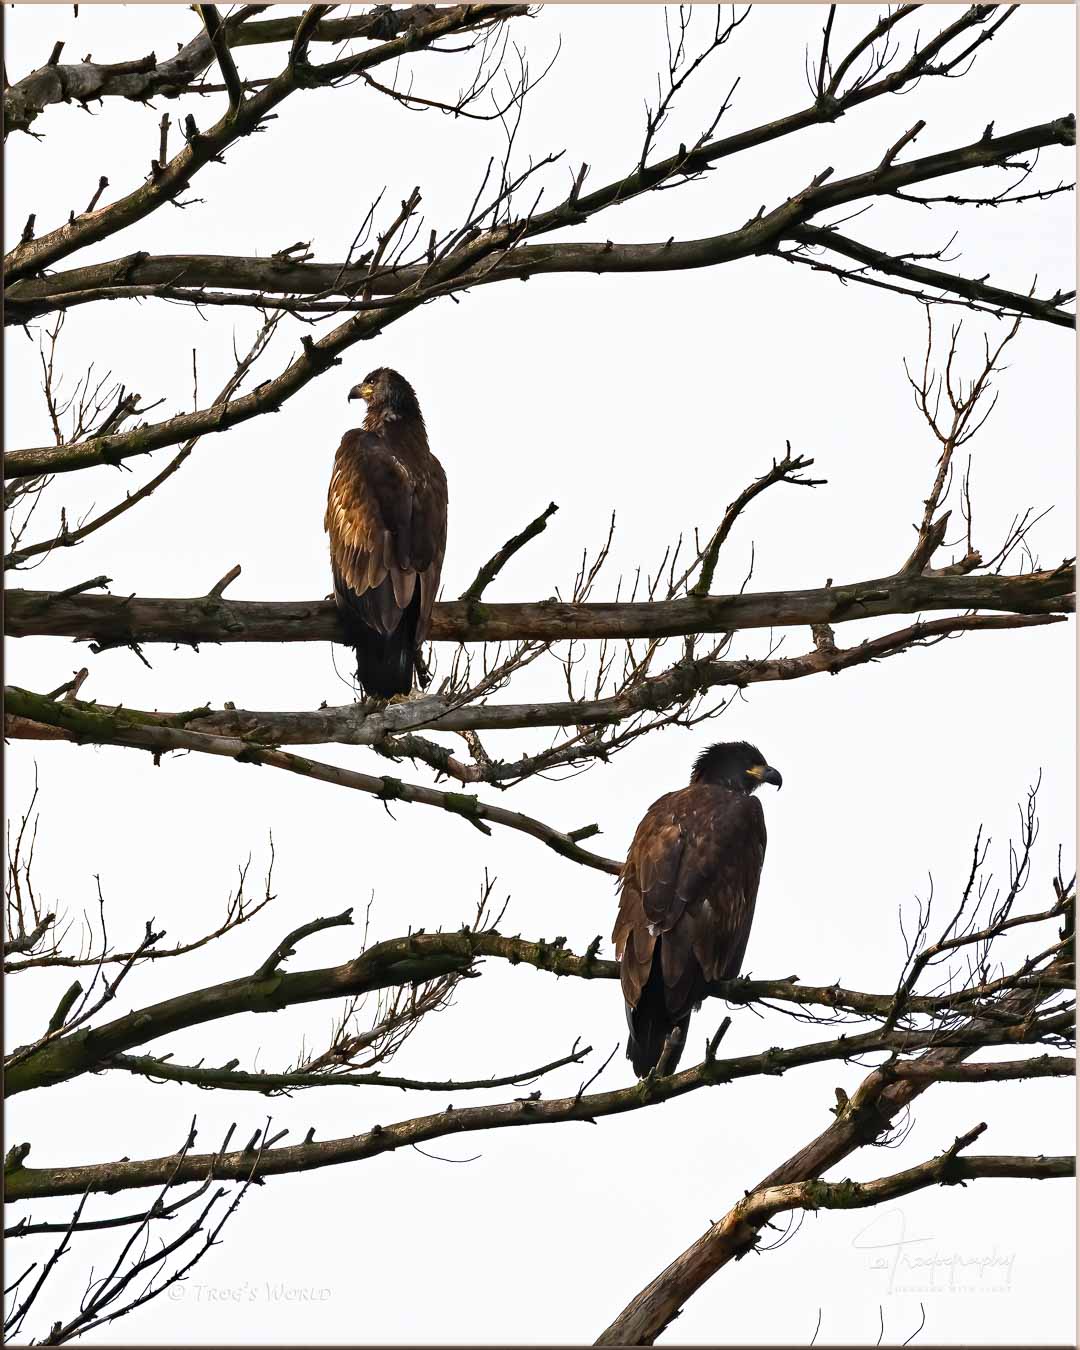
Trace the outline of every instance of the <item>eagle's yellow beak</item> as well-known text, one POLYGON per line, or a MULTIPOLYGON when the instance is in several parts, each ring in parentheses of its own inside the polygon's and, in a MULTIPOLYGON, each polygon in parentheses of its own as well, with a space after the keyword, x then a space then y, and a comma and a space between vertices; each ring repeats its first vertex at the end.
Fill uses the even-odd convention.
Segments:
POLYGON ((774 768, 766 764, 760 764, 752 767, 747 770, 748 775, 763 783, 768 783, 780 788, 783 782, 781 774, 774 768))
POLYGON ((349 393, 347 402, 357 398, 367 401, 371 400, 373 394, 373 390, 370 384, 365 383, 354 387, 349 393))

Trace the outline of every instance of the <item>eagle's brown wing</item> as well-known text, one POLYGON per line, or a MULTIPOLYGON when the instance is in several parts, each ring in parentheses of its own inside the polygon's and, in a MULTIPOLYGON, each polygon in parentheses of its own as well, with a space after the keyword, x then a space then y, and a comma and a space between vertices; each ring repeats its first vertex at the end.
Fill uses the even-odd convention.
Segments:
POLYGON ((665 1008, 673 1024, 687 1016, 713 981, 730 978, 739 973, 751 926, 766 843, 765 819, 760 804, 755 797, 700 783, 665 795, 649 809, 636 831, 620 881, 620 909, 613 934, 624 996, 629 1008, 636 1008, 651 977, 659 976, 665 1008))
POLYGON ((325 527, 329 535, 335 591, 339 606, 382 635, 394 634, 419 589, 416 643, 426 640, 432 609, 438 588, 446 542, 447 492, 445 476, 437 460, 424 450, 423 455, 398 455, 382 434, 353 429, 346 434, 337 453, 328 496, 325 527))

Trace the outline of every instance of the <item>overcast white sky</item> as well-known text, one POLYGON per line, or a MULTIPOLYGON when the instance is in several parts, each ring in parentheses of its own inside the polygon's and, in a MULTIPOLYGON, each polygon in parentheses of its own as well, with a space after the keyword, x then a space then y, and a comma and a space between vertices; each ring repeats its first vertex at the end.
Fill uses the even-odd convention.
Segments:
MULTIPOLYGON (((712 527, 726 503, 791 441, 830 482, 813 492, 778 487, 754 504, 728 541, 715 587, 737 589, 755 547, 754 590, 881 576, 905 558, 938 451, 913 406, 901 359, 922 358, 925 316, 914 302, 762 258, 686 275, 545 278, 488 288, 408 317, 268 417, 204 441, 178 476, 141 508, 17 583, 58 589, 105 572, 117 593, 199 595, 239 561, 235 598, 311 598, 329 590, 322 512, 333 450, 356 414, 345 392, 371 366, 395 365, 415 384, 451 488, 446 594, 458 595, 493 549, 555 499, 561 512, 491 587, 490 599, 538 599, 570 584, 583 548, 597 546, 615 509, 619 528, 604 595, 682 531, 712 527)), ((700 1093, 591 1127, 568 1124, 447 1140, 433 1149, 461 1166, 411 1153, 274 1181, 249 1195, 217 1250, 182 1288, 107 1332, 116 1343, 591 1341, 634 1293, 758 1179, 829 1123, 835 1085, 853 1090, 861 1070, 826 1066, 700 1093)), ((754 687, 715 724, 653 738, 570 782, 531 781, 499 800, 567 829, 597 820, 601 851, 620 857, 648 804, 685 780, 695 754, 714 739, 752 738, 784 773, 785 789, 764 799, 770 841, 747 970, 887 990, 903 957, 897 913, 933 885, 944 906, 958 890, 981 821, 1000 877, 1019 800, 1041 771, 1041 836, 1030 899, 1045 899, 1059 844, 1073 858, 1073 632, 1062 627, 978 635, 830 678, 754 687)), ((608 944, 616 902, 611 877, 574 867, 520 834, 481 834, 419 805, 394 812, 360 795, 194 755, 154 764, 136 751, 12 743, 7 752, 8 811, 19 812, 40 772, 38 885, 44 897, 78 916, 101 880, 113 939, 129 942, 151 914, 177 943, 217 925, 239 862, 263 869, 273 829, 276 900, 255 923, 196 955, 133 973, 116 1012, 250 970, 293 925, 373 899, 374 937, 467 920, 486 867, 512 899, 504 931, 608 944)), ((1063 1342, 1073 1338, 1073 1186, 1003 1181, 921 1193, 878 1212, 809 1216, 793 1242, 724 1270, 689 1305, 665 1341, 808 1343, 821 1312, 820 1341, 905 1340, 926 1314, 925 1342, 1063 1342), (899 1240, 931 1267, 889 1274, 899 1240)), ((294 96, 265 135, 248 138, 194 181, 198 206, 164 211, 90 253, 101 260, 134 250, 265 254, 307 238, 319 260, 339 260, 378 190, 392 207, 418 183, 432 223, 454 223, 500 139, 497 126, 408 113, 356 87, 294 96)), ((962 82, 933 83, 727 163, 704 181, 636 202, 582 228, 580 237, 646 240, 717 233, 799 189, 828 164, 840 175, 868 168, 918 118, 920 155, 1065 114, 1074 107, 1072 7, 1025 5, 962 82)), ((444 1096, 336 1089, 267 1102, 102 1074, 13 1101, 7 1140, 31 1140, 36 1166, 155 1155, 178 1148, 193 1113, 209 1149, 233 1120, 250 1135, 271 1108, 275 1126, 328 1138, 444 1107, 444 1096)), ((643 102, 664 56, 661 8, 551 6, 521 31, 535 68, 562 42, 562 55, 526 113, 521 153, 562 149, 603 183, 639 153, 643 102)), ((1073 553, 1074 342, 1068 331, 1029 323, 1014 345, 996 412, 973 446, 977 545, 992 553, 1018 510, 1053 507, 1032 542, 1047 564, 1073 553)), ((8 642, 9 679, 47 691, 89 659, 88 698, 143 707, 311 708, 349 698, 325 644, 148 650, 151 670, 125 650, 94 657, 60 639, 8 642)), ((394 1071, 429 1078, 507 1073, 563 1054, 580 1034, 603 1056, 625 1036, 619 989, 493 964, 405 1048, 394 1071)), ((74 310, 61 349, 71 373, 94 361, 167 413, 189 407, 191 347, 198 346, 200 391, 219 388, 256 323, 245 313, 126 302, 74 310)), ((8 147, 8 239, 35 210, 40 233, 86 205, 103 173, 119 194, 143 178, 162 112, 112 100, 103 108, 55 107, 8 147)), ((958 270, 1045 293, 1072 284, 1073 198, 1022 208, 931 213, 892 202, 851 225, 855 237, 900 250, 936 249, 959 227, 958 270)), ((1065 1083, 938 1086, 919 1103, 905 1144, 854 1158, 852 1176, 877 1176, 929 1157, 983 1119, 986 1152, 1070 1152, 1074 1101, 1065 1083)), ((666 143, 694 136, 737 74, 743 77, 724 127, 732 131, 805 105, 804 46, 817 43, 824 8, 759 6, 678 107, 666 143)), ((196 30, 184 5, 7 7, 9 78, 43 63, 56 39, 103 62, 171 51, 196 30)), ((329 1034, 333 1009, 316 1006, 194 1030, 154 1047, 184 1059, 280 1066, 329 1034)), ((8 336, 8 445, 48 443, 35 344, 18 330, 8 336)), ((71 975, 61 970, 8 982, 7 1034, 13 1044, 38 1035, 71 975)), ((87 1274, 116 1248, 115 1235, 68 1256, 34 1330, 73 1310, 87 1274)), ((148 473, 138 462, 131 477, 108 469, 80 475, 41 509, 108 503, 148 473)), ((727 1044, 734 1054, 798 1041, 807 1029, 737 1010, 727 1044)), ((346 960, 359 938, 340 928, 305 942, 292 968, 346 960)), ((282 368, 303 330, 285 322, 258 378, 282 368)), ((320 747, 315 756, 377 772, 382 764, 366 749, 320 747)), ((875 9, 841 6, 837 40, 863 32, 875 9)), ((242 49, 244 74, 271 73, 285 52, 242 49)), ((453 90, 461 70, 444 57, 439 86, 418 60, 418 88, 453 90)), ((992 319, 966 314, 964 347, 974 361, 992 319)), ((726 1010, 706 1005, 691 1028, 694 1051, 726 1010)), ((575 1091, 582 1075, 574 1068, 542 1083, 546 1095, 575 1091)), ((1071 172, 1064 152, 1045 152, 1043 173, 1054 182, 1071 172)), ((620 1048, 597 1087, 631 1081, 620 1048)), ((538 742, 515 732, 488 747, 505 756, 538 742)), ((887 620, 838 630, 842 642, 898 625, 887 620)), ((35 1220, 69 1215, 71 1201, 34 1205, 35 1220)), ((554 665, 530 686, 560 697, 554 665)), ((759 653, 767 635, 745 634, 733 651, 759 653)), ((781 651, 805 651, 809 632, 790 631, 781 651)), ((933 6, 922 30, 962 11, 933 6)))

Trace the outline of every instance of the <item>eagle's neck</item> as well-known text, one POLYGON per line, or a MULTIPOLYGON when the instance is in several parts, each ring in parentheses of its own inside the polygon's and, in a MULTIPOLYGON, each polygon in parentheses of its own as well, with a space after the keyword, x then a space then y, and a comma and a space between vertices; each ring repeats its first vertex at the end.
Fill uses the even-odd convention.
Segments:
POLYGON ((395 450, 419 456, 430 454, 423 417, 419 412, 409 413, 390 408, 376 407, 369 409, 362 425, 363 430, 379 435, 392 444, 395 450))
POLYGON ((739 796, 750 796, 755 788, 746 785, 742 782, 730 780, 721 775, 713 776, 706 773, 692 777, 691 786, 704 786, 724 791, 739 796))

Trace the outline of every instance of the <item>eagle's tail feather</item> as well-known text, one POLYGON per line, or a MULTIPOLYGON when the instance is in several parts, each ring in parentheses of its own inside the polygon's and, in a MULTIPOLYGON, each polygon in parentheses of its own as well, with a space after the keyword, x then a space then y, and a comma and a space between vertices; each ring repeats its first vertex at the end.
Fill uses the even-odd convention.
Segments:
POLYGON ((382 635, 371 629, 357 631, 353 634, 357 664, 357 677, 367 695, 379 698, 388 698, 398 694, 408 694, 412 689, 416 651, 412 625, 403 621, 391 635, 382 635))
POLYGON ((625 1005, 629 1034, 626 1053, 638 1078, 643 1078, 659 1064, 668 1037, 677 1029, 681 1034, 673 1048, 666 1067, 666 1072, 673 1072, 677 1066, 685 1043, 690 1017, 689 1012, 681 1019, 674 1018, 667 1008, 660 959, 656 955, 649 976, 635 1008, 625 1005))
POLYGON ((384 698, 411 693, 417 656, 417 632, 420 610, 420 589, 418 585, 408 607, 401 615, 396 627, 390 632, 380 631, 386 624, 386 617, 378 608, 379 597, 373 590, 358 598, 350 593, 335 574, 335 592, 339 613, 348 639, 354 648, 357 664, 357 678, 367 696, 384 698), (369 619, 381 625, 377 628, 369 619))

